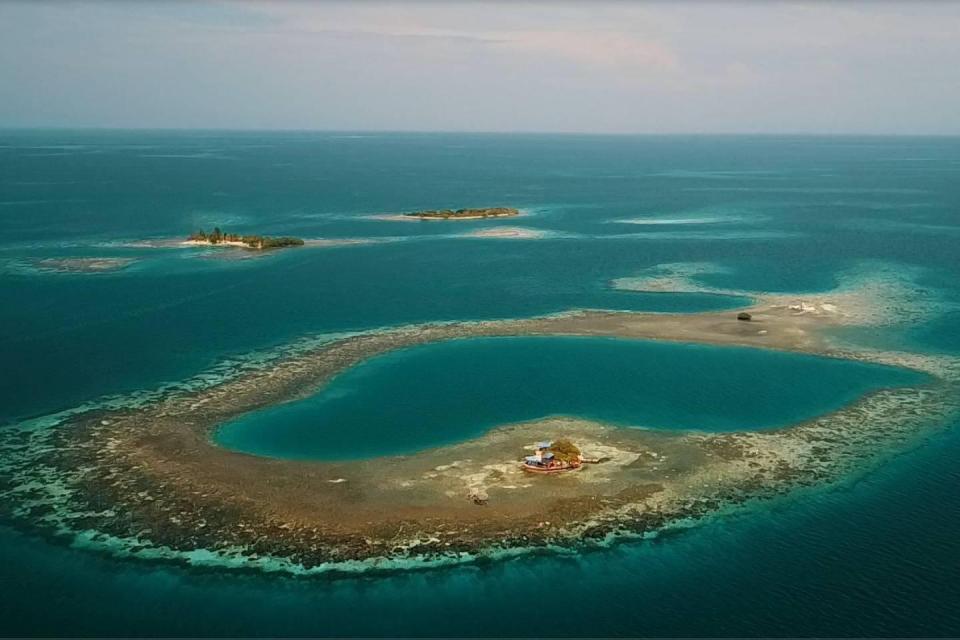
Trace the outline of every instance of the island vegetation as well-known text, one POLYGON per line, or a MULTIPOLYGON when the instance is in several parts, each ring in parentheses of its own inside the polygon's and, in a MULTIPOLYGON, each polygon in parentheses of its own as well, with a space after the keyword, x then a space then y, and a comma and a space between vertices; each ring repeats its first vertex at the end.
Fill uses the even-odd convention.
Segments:
POLYGON ((423 219, 475 219, 482 218, 515 216, 520 214, 519 209, 504 207, 491 207, 487 208, 466 208, 454 210, 450 209, 434 210, 427 210, 402 214, 411 217, 415 217, 423 219))
POLYGON ((561 438, 551 443, 550 450, 554 455, 555 459, 562 463, 573 464, 579 464, 582 459, 581 450, 569 438, 561 438))
POLYGON ((294 237, 272 237, 256 235, 242 235, 222 232, 219 227, 215 227, 211 233, 200 230, 188 236, 188 242, 215 245, 241 246, 246 248, 259 250, 299 246, 304 245, 304 240, 294 237))

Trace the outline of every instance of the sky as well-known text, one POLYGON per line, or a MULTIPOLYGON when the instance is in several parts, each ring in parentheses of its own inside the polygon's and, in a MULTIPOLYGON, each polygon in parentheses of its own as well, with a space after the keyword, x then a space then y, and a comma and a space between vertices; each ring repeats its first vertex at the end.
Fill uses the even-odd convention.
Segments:
POLYGON ((402 2, 102 1, 0 1, 0 127, 213 128, 254 129, 634 133, 960 134, 960 2, 574 2, 402 2))

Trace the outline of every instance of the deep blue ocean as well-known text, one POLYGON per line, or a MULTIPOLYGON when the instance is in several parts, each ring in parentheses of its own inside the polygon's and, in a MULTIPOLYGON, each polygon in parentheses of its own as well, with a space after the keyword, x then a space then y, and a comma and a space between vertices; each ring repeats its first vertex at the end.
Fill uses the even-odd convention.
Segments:
MULTIPOLYGON (((669 265, 691 265, 702 286, 739 291, 825 291, 874 271, 899 274, 925 310, 919 322, 850 332, 848 339, 923 352, 960 354, 960 138, 631 136, 58 131, 0 131, 0 428, 107 396, 154 389, 305 338, 419 322, 524 317, 579 308, 687 311, 734 308, 739 299, 707 293, 639 293, 613 288, 610 282, 669 265), (172 247, 169 241, 214 226, 241 233, 361 240, 357 245, 303 247, 240 260, 232 250, 172 247), (513 219, 449 222, 390 221, 371 217, 428 207, 518 206, 526 215, 513 219), (130 266, 108 273, 53 273, 43 259, 126 258, 130 266), (531 238, 475 238, 471 232, 515 226, 537 232, 531 238)), ((9 528, 0 528, 0 633, 7 635, 127 635, 790 636, 960 636, 960 425, 947 425, 908 451, 834 486, 814 488, 648 541, 574 555, 531 556, 487 564, 352 578, 295 578, 126 562, 53 544, 9 528)), ((334 382, 336 397, 311 399, 240 419, 287 425, 243 446, 276 455, 315 456, 321 432, 349 415, 373 429, 394 424, 396 437, 381 448, 351 431, 338 442, 340 457, 410 450, 471 437, 500 421, 560 412, 673 428, 770 427, 831 409, 902 372, 797 356, 600 340, 534 339, 448 343, 385 356, 346 373, 334 382), (397 382, 420 376, 453 389, 457 381, 435 379, 452 368, 480 385, 428 416, 429 397, 397 382), (592 367, 588 388, 574 379, 587 363, 592 367)))

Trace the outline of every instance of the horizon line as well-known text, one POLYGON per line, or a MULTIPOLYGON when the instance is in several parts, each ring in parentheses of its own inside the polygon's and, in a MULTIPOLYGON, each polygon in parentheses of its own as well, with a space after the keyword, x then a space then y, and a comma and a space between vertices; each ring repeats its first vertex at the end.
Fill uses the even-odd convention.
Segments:
POLYGON ((281 133, 350 134, 467 135, 539 135, 617 137, 829 137, 883 137, 924 138, 960 138, 960 132, 948 133, 861 132, 805 131, 748 131, 728 132, 706 131, 669 131, 665 132, 643 131, 604 132, 557 130, 482 130, 376 129, 335 129, 284 127, 269 128, 255 127, 196 127, 98 126, 34 125, 0 125, 0 132, 39 132, 43 131, 58 132, 166 132, 281 133))

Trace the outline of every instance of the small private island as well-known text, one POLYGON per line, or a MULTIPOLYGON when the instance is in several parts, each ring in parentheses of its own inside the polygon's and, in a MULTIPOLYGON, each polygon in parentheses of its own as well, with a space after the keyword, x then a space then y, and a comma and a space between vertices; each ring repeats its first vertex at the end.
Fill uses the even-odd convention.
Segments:
POLYGON ((215 246, 231 246, 257 250, 262 250, 300 246, 304 246, 304 240, 294 237, 271 237, 256 235, 242 235, 222 232, 219 227, 215 227, 210 234, 200 230, 190 235, 187 240, 187 244, 197 244, 215 246))
POLYGON ((515 216, 520 214, 519 209, 504 207, 492 207, 488 208, 466 208, 454 210, 450 209, 436 210, 427 210, 402 214, 405 216, 419 218, 425 220, 455 220, 478 219, 515 216))
POLYGON ((552 442, 548 441, 538 442, 535 446, 535 454, 525 456, 522 466, 523 470, 534 473, 559 473, 580 469, 585 461, 579 448, 570 439, 564 438, 552 442))

